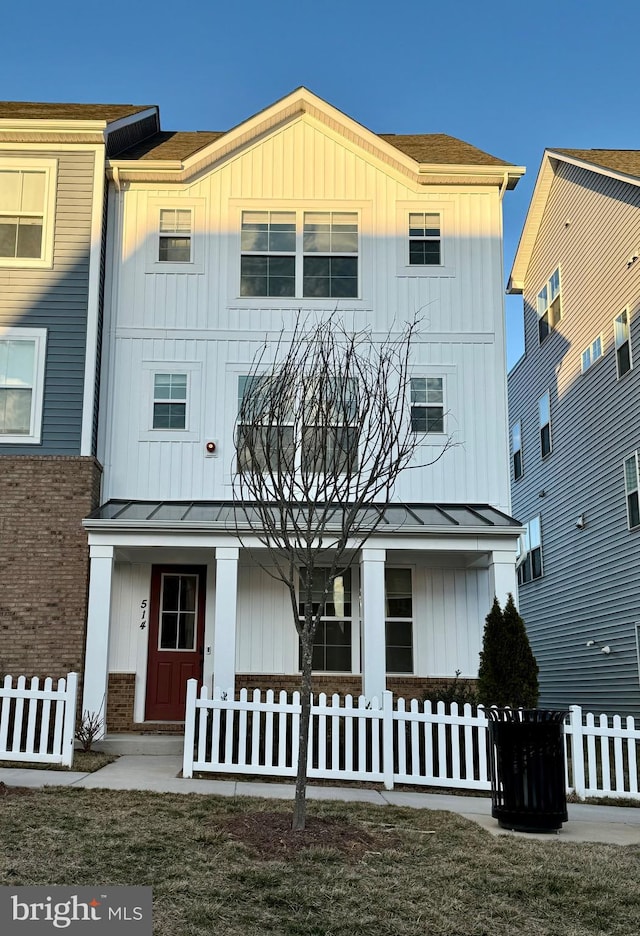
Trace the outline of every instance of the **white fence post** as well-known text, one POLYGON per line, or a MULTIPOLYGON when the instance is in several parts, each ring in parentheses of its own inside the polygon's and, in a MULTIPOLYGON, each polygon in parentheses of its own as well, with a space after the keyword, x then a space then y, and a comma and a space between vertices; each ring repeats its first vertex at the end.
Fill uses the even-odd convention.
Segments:
POLYGON ((185 717, 185 727, 183 761, 183 778, 191 778, 193 775, 193 757, 195 734, 197 687, 198 684, 196 679, 189 679, 187 683, 187 687, 185 717))
POLYGON ((582 712, 582 708, 577 705, 570 706, 570 723, 569 728, 571 736, 571 757, 573 789, 577 797, 584 798, 586 791, 584 763, 583 728, 582 712))
POLYGON ((385 789, 392 790, 394 786, 394 728, 393 705, 393 694, 388 690, 384 690, 382 695, 383 725, 383 782, 385 789))
POLYGON ((61 750, 62 758, 61 762, 63 766, 71 767, 73 762, 74 753, 75 731, 78 673, 72 672, 68 674, 66 682, 66 697, 62 745, 61 750))

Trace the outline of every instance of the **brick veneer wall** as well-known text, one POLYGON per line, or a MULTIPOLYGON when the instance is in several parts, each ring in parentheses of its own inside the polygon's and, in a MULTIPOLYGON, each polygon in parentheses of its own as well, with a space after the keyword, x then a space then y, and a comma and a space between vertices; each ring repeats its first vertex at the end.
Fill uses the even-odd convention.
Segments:
POLYGON ((99 504, 101 467, 93 457, 0 455, 0 673, 60 677, 71 671, 83 672, 89 560, 87 537, 80 522, 99 504))
MULTIPOLYGON (((387 681, 387 688, 397 696, 407 699, 423 699, 425 692, 446 688, 454 680, 442 678, 403 676, 388 676, 387 681)), ((235 682, 236 692, 241 688, 282 691, 289 693, 300 689, 300 677, 296 675, 238 674, 235 682)), ((359 696, 362 692, 362 678, 357 675, 316 675, 312 679, 312 689, 314 693, 324 692, 328 695, 335 693, 342 695, 348 694, 359 696)), ((458 682, 475 683, 475 680, 459 680, 458 682)))

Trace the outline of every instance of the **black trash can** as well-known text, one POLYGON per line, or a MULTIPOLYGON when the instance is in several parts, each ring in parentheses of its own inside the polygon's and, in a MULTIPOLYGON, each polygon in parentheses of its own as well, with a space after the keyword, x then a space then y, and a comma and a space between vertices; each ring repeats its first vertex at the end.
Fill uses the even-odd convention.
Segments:
POLYGON ((490 763, 492 798, 492 816, 497 819, 501 827, 518 831, 545 832, 557 831, 568 818, 566 801, 565 756, 563 739, 565 712, 539 709, 517 709, 493 708, 486 711, 489 717, 490 763))

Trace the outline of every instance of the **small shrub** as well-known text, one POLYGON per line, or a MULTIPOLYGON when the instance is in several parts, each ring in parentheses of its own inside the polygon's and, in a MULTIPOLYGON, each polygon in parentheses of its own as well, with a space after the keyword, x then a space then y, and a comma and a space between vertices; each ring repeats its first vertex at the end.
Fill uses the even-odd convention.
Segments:
POLYGON ((456 670, 455 677, 446 684, 439 688, 426 690, 423 697, 423 701, 429 701, 434 705, 438 702, 443 702, 448 706, 455 702, 460 706, 467 704, 474 706, 478 705, 478 695, 475 683, 465 679, 459 679, 461 670, 456 670))
POLYGON ((486 619, 478 678, 478 701, 486 706, 535 708, 539 695, 538 678, 539 669, 529 642, 524 622, 517 610, 513 596, 509 596, 503 612, 496 597, 486 619))
POLYGON ((100 712, 93 712, 85 711, 76 729, 75 738, 79 742, 84 753, 90 752, 94 743, 102 739, 104 731, 100 712))

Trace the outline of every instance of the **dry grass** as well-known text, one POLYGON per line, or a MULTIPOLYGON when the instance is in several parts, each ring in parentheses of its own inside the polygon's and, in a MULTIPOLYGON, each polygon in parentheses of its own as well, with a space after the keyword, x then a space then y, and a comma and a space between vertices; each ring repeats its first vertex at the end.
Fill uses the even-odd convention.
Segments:
POLYGON ((31 763, 7 761, 0 762, 0 767, 13 768, 26 768, 38 770, 50 770, 82 772, 90 773, 94 772, 111 763, 117 759, 117 755, 94 751, 85 752, 77 750, 74 753, 73 763, 71 768, 57 764, 45 763, 31 763))
POLYGON ((278 847, 279 814, 289 814, 291 805, 272 801, 114 791, 49 788, 0 798, 0 885, 57 884, 150 884, 154 891, 154 933, 158 936, 266 936, 596 936, 630 936, 640 931, 640 905, 637 894, 640 848, 533 841, 492 836, 470 822, 443 812, 339 803, 310 803, 309 812, 322 832, 310 837, 308 848, 278 847), (267 826, 274 823, 268 850, 243 830, 267 826), (324 834, 333 827, 336 836, 324 834))

